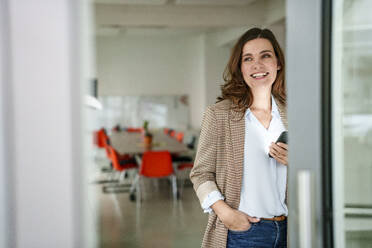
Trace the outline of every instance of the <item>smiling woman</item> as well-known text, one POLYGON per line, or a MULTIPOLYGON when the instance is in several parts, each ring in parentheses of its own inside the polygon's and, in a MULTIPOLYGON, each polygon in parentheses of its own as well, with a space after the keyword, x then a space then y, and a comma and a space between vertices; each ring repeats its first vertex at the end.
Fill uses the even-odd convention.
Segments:
POLYGON ((273 143, 286 128, 287 124, 286 115, 286 97, 284 77, 284 58, 282 50, 271 31, 267 29, 252 28, 242 35, 234 47, 224 74, 225 83, 222 87, 222 93, 216 104, 208 107, 204 115, 198 149, 193 169, 190 176, 204 211, 210 213, 208 223, 203 242, 203 247, 223 248, 228 247, 287 247, 287 220, 288 211, 286 203, 288 148, 284 143, 273 143))
POLYGON ((224 79, 226 83, 221 87, 222 93, 218 100, 229 99, 234 103, 234 108, 239 112, 245 112, 246 106, 250 106, 253 101, 252 85, 249 85, 256 80, 250 80, 253 78, 262 79, 257 77, 263 75, 252 75, 261 72, 266 74, 265 78, 272 84, 272 95, 282 104, 286 105, 285 76, 285 64, 284 55, 280 46, 272 32, 267 29, 262 30, 258 28, 253 28, 244 34, 234 46, 230 59, 224 73, 224 79), (261 71, 263 68, 271 70, 269 71, 261 71), (268 72, 270 74, 268 78, 266 78, 268 72), (252 48, 252 52, 247 52, 252 48))

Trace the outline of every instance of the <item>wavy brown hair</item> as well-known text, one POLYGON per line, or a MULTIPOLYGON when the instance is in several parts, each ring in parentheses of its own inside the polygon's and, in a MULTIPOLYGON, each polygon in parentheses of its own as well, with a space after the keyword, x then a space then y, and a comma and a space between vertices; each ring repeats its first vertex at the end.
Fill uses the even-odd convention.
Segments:
POLYGON ((251 28, 241 36, 233 48, 231 54, 229 61, 223 74, 223 78, 225 82, 221 87, 221 96, 217 97, 217 102, 221 101, 225 99, 230 99, 233 104, 232 109, 243 114, 253 103, 253 95, 251 90, 244 80, 241 70, 242 52, 244 46, 248 41, 260 38, 268 39, 272 45, 280 67, 275 80, 272 87, 272 94, 281 104, 286 105, 285 67, 285 61, 283 52, 273 33, 269 29, 251 28))

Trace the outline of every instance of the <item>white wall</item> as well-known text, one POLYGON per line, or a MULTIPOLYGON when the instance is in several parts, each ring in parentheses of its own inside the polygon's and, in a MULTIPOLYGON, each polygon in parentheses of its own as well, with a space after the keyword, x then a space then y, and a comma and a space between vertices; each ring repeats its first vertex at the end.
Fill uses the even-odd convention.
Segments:
POLYGON ((205 106, 204 59, 204 39, 202 35, 186 36, 171 36, 164 37, 159 35, 147 36, 133 36, 117 35, 119 36, 97 37, 97 68, 99 84, 99 95, 180 95, 185 94, 189 95, 191 126, 197 128, 200 126, 201 118, 205 106))
POLYGON ((273 32, 282 49, 285 55, 286 47, 286 26, 285 19, 283 19, 267 27, 269 29, 273 32))
POLYGON ((228 62, 230 54, 231 46, 229 45, 217 45, 214 39, 215 35, 205 35, 205 59, 204 63, 205 71, 206 96, 206 105, 210 105, 215 103, 217 96, 221 96, 221 92, 220 85, 224 84, 223 77, 223 73, 228 62))
POLYGON ((190 91, 190 86, 195 78, 195 74, 199 73, 195 60, 201 56, 197 48, 197 40, 185 37, 128 36, 120 35, 119 36, 101 37, 97 38, 97 66, 99 82, 99 95, 168 95, 181 94, 190 91))
POLYGON ((193 80, 192 86, 190 89, 190 104, 191 120, 190 118, 192 128, 199 129, 201 124, 202 118, 203 113, 206 107, 206 94, 207 90, 205 82, 205 70, 204 63, 205 59, 204 54, 205 48, 204 35, 201 35, 192 39, 193 44, 194 48, 198 55, 193 57, 193 63, 195 67, 195 75, 194 73, 195 80, 193 80))

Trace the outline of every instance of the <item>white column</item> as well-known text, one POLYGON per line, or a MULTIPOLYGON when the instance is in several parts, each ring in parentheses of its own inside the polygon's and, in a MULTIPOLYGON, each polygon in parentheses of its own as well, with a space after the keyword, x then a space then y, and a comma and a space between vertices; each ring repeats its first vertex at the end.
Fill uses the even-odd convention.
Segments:
POLYGON ((81 247, 81 189, 79 180, 82 163, 80 154, 81 114, 79 68, 78 38, 79 20, 77 16, 79 1, 61 0, 38 0, 34 1, 20 0, 13 0, 9 2, 11 58, 11 91, 12 106, 9 108, 12 126, 10 135, 11 143, 11 164, 13 175, 11 179, 12 193, 12 214, 15 228, 10 247, 24 248, 35 247, 52 247, 56 248, 81 247))

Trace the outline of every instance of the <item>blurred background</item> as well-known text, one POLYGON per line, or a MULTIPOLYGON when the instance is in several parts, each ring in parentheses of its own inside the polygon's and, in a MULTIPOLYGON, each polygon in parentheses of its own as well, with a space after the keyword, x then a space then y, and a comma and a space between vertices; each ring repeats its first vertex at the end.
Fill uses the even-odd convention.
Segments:
MULTIPOLYGON (((125 1, 95 1, 94 7, 95 75, 96 80, 93 85, 102 106, 101 110, 91 110, 92 120, 90 133, 103 127, 110 133, 111 128, 118 125, 123 129, 130 127, 142 127, 144 121, 148 121, 151 132, 164 132, 164 128, 174 130, 176 136, 183 135, 181 142, 187 145, 194 141, 193 147, 182 154, 173 153, 173 162, 178 180, 178 189, 183 191, 174 205, 168 182, 153 182, 144 179, 143 188, 151 193, 143 197, 140 208, 130 200, 127 193, 102 193, 101 188, 106 189, 107 185, 91 186, 96 188, 98 225, 99 247, 147 247, 151 245, 157 247, 199 247, 202 239, 208 215, 204 214, 196 197, 188 177, 195 154, 202 115, 207 106, 214 103, 220 92, 220 86, 224 83, 222 75, 230 55, 230 51, 239 36, 252 26, 269 27, 276 33, 281 44, 285 49, 285 1, 164 1, 125 1), (180 156, 189 157, 188 161, 179 161, 180 156)), ((106 165, 108 159, 98 160, 99 150, 93 160, 98 166, 92 166, 95 172, 92 179, 101 182, 106 178, 98 171, 106 165)), ((133 183, 133 176, 129 176, 126 181, 133 183)))
POLYGON ((203 211, 188 178, 195 157, 203 112, 207 106, 214 103, 224 82, 222 76, 233 45, 246 30, 253 27, 269 28, 274 32, 286 56, 290 147, 289 188, 290 208, 289 244, 294 247, 372 247, 372 85, 371 81, 372 55, 372 2, 368 0, 319 0, 313 1, 283 0, 114 0, 48 1, 0 0, 0 115, 0 183, 0 247, 200 247, 208 216, 203 211))

